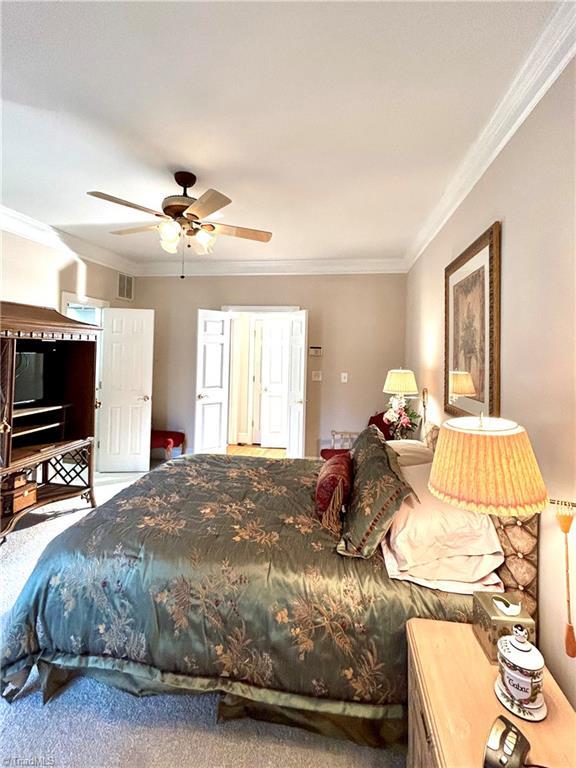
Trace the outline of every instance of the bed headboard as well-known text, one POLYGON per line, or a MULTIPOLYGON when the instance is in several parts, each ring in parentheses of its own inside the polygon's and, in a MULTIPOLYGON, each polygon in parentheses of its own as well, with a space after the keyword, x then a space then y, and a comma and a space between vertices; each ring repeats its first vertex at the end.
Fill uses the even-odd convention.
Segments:
POLYGON ((520 593, 524 607, 536 620, 537 614, 538 590, 538 548, 539 514, 522 518, 514 517, 491 517, 499 537, 505 558, 504 562, 497 571, 504 584, 506 591, 520 593))
MULTIPOLYGON (((507 592, 515 592, 519 594, 527 611, 536 619, 537 615, 538 593, 538 551, 539 515, 522 518, 514 517, 503 517, 491 516, 500 540, 505 559, 501 566, 497 570, 507 592)), ((423 434, 423 440, 431 450, 435 450, 438 438, 439 429, 437 425, 428 422, 424 425, 423 434)))

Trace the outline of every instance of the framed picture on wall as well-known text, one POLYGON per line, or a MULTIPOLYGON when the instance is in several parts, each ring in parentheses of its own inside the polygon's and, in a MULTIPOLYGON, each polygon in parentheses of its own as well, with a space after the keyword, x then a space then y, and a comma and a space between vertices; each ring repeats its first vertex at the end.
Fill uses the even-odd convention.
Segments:
POLYGON ((445 268, 445 345, 444 368, 444 408, 447 413, 458 416, 482 414, 493 416, 500 416, 500 241, 501 227, 500 222, 496 222, 445 268))

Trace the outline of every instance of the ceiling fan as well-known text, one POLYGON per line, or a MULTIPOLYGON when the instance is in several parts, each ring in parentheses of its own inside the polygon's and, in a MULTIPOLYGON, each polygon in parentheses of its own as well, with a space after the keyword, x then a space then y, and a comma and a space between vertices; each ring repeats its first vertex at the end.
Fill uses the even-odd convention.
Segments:
POLYGON ((97 191, 88 191, 88 195, 151 214, 161 220, 138 226, 113 231, 111 234, 126 235, 155 230, 159 231, 161 239, 161 247, 169 253, 176 253, 178 244, 183 237, 189 238, 187 246, 194 247, 197 253, 205 254, 211 252, 217 235, 225 235, 263 242, 268 242, 273 235, 269 232, 202 220, 231 203, 231 199, 216 190, 209 189, 197 199, 189 196, 187 192, 196 182, 196 175, 187 171, 179 171, 174 174, 175 181, 183 190, 182 195, 172 195, 165 198, 161 203, 162 212, 97 191))

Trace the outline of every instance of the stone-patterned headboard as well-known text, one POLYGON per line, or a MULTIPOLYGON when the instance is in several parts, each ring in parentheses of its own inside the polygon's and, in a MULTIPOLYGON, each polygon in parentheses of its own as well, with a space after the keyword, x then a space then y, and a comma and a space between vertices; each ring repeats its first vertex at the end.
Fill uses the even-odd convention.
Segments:
MULTIPOLYGON (((526 610, 536 619, 538 611, 538 550, 539 515, 521 518, 515 517, 503 517, 491 516, 499 537, 505 559, 497 571, 504 585, 507 592, 517 592, 521 599, 526 610)), ((428 421, 424 426, 423 433, 423 440, 430 449, 435 450, 440 427, 428 421)))

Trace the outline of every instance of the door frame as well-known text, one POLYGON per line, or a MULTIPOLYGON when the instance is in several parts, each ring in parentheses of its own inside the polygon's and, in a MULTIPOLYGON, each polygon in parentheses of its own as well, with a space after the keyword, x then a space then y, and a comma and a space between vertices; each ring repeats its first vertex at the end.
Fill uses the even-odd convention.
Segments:
POLYGON ((61 313, 65 315, 68 304, 77 304, 81 306, 96 308, 106 308, 110 307, 110 302, 108 301, 87 296, 81 296, 73 292, 62 290, 61 293, 61 313))
MULTIPOLYGON (((60 313, 66 316, 70 304, 102 310, 111 306, 109 301, 87 296, 64 290, 62 290, 60 300, 60 313)), ((96 333, 96 374, 95 391, 97 405, 99 401, 98 395, 102 383, 101 379, 102 361, 102 333, 96 333)), ((95 430, 94 453, 94 466, 99 467, 100 435, 100 411, 98 406, 95 413, 94 432, 95 430)), ((102 320, 100 311, 100 321, 102 320)))
POLYGON ((275 306, 267 305, 263 306, 255 305, 226 305, 221 307, 221 311, 245 313, 255 313, 255 314, 267 312, 293 312, 300 311, 301 307, 299 306, 291 306, 283 305, 275 306))
MULTIPOLYGON (((231 323, 238 314, 250 314, 249 353, 248 410, 248 417, 250 440, 247 444, 254 444, 253 418, 254 400, 254 383, 253 379, 254 369, 254 327, 255 321, 259 319, 258 315, 286 313, 293 313, 302 311, 300 306, 294 305, 222 305, 219 311, 230 312, 231 323)), ((230 417, 231 411, 229 407, 227 417, 227 435, 230 436, 230 417)), ((307 402, 305 394, 304 399, 304 422, 305 424, 307 402)), ((231 377, 230 375, 228 399, 229 405, 231 398, 231 377)), ((304 363, 305 371, 308 351, 307 346, 304 351, 305 358, 304 363)), ((233 363, 232 357, 233 351, 231 344, 230 371, 233 363)), ((306 393, 306 372, 305 372, 304 393, 306 393)))

